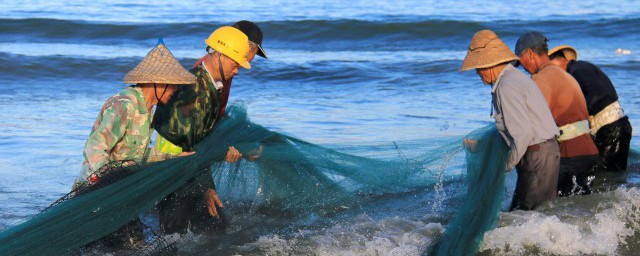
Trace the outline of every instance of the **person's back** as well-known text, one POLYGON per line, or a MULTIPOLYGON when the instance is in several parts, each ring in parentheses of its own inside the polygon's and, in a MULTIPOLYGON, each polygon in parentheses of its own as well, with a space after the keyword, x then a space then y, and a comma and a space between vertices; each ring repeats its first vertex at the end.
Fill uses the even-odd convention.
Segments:
MULTIPOLYGON (((529 144, 537 144, 554 138, 557 133, 557 128, 554 124, 553 116, 550 113, 548 107, 544 106, 545 100, 540 90, 532 80, 521 71, 509 64, 498 79, 495 86, 495 93, 491 93, 495 97, 505 91, 517 98, 523 99, 521 103, 525 112, 521 113, 513 113, 521 116, 525 116, 531 123, 531 127, 528 127, 536 140, 530 141, 529 144)), ((511 127, 513 131, 509 131, 505 128, 497 128, 501 131, 505 131, 508 133, 523 133, 524 127, 517 131, 511 127)), ((496 104, 500 104, 502 100, 497 98, 493 100, 496 104)), ((502 116, 503 114, 499 112, 501 108, 496 108, 496 114, 502 116)), ((510 161, 512 162, 509 166, 515 165, 516 161, 510 161)), ((497 121, 497 124, 504 123, 497 121)))
POLYGON ((590 137, 589 116, 584 96, 577 81, 570 75, 550 61, 548 54, 547 38, 541 33, 533 31, 521 35, 516 44, 516 52, 520 57, 520 63, 532 77, 544 95, 560 132, 558 139, 561 157, 558 184, 558 193, 562 196, 590 193, 591 189, 592 176, 598 160, 598 150, 590 137))
POLYGON ((579 61, 571 60, 567 65, 567 72, 575 79, 576 79, 585 97, 589 115, 594 115, 601 111, 610 104, 616 102, 618 98, 616 91, 612 83, 606 74, 593 64, 585 61, 579 61))
POLYGON ((632 135, 632 127, 619 102, 617 93, 609 77, 599 68, 595 65, 589 62, 577 60, 577 52, 573 47, 566 45, 560 45, 549 51, 548 53, 551 63, 565 70, 573 77, 577 80, 585 98, 589 115, 590 133, 599 152, 598 164, 596 168, 597 172, 604 171, 626 171, 631 137, 632 135))
POLYGON ((617 93, 612 83, 607 75, 599 68, 593 64, 585 61, 579 61, 571 60, 567 65, 567 70, 579 83, 585 95, 589 111, 592 134, 594 137, 594 141, 600 153, 600 167, 610 171, 622 171, 627 169, 628 155, 632 133, 632 128, 628 119, 618 101, 617 93))
MULTIPOLYGON (((546 99, 557 126, 560 127, 583 120, 587 120, 589 115, 587 109, 585 99, 577 82, 573 77, 556 66, 548 65, 532 76, 532 78, 540 88, 546 99)), ((595 145, 588 134, 583 134, 571 139, 566 140, 562 140, 563 133, 559 140, 561 157, 571 157, 587 155, 594 155, 598 153, 597 149, 595 145)))

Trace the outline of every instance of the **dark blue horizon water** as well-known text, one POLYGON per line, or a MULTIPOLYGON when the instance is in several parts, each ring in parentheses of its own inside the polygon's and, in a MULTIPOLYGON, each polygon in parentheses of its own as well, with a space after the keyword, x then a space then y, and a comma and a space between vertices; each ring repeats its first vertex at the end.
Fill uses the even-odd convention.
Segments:
MULTIPOLYGON (((121 80, 162 37, 167 46, 186 68, 204 54, 204 39, 216 28, 243 19, 257 21, 264 33, 264 47, 270 59, 255 58, 252 70, 242 70, 234 81, 230 100, 246 102, 251 120, 269 128, 318 144, 339 147, 358 155, 376 155, 360 149, 357 145, 379 145, 406 144, 453 136, 460 136, 491 123, 489 90, 473 72, 458 72, 471 36, 480 29, 493 29, 512 49, 518 36, 529 30, 543 31, 550 40, 550 46, 569 44, 578 49, 579 58, 599 65, 610 77, 616 87, 620 100, 634 127, 639 127, 640 91, 637 80, 640 75, 640 3, 636 1, 543 1, 533 4, 522 1, 403 1, 395 2, 347 1, 318 1, 300 2, 278 1, 183 1, 174 3, 117 1, 0 1, 0 231, 33 215, 67 192, 79 171, 84 143, 102 103, 125 86, 121 80)), ((361 216, 351 225, 342 224, 311 232, 310 237, 296 238, 294 234, 280 234, 240 239, 242 245, 266 253, 279 254, 279 249, 311 243, 309 254, 346 254, 365 255, 399 253, 414 255, 418 245, 434 235, 435 226, 447 224, 425 217, 424 209, 415 208, 404 217, 396 212, 375 217, 361 216), (360 224, 381 231, 379 236, 367 236, 357 228, 360 224), (339 232, 350 232, 363 246, 347 243, 339 232), (401 231, 385 228, 390 222, 404 227, 401 231)), ((583 254, 620 254, 622 241, 640 244, 633 235, 638 229, 619 226, 632 211, 613 211, 638 204, 635 190, 624 188, 596 198, 596 202, 576 202, 580 207, 564 204, 565 211, 589 212, 600 206, 610 210, 604 215, 574 221, 560 209, 551 207, 534 213, 504 214, 500 218, 515 219, 514 223, 536 227, 540 233, 551 232, 562 239, 551 241, 534 239, 544 254, 568 254, 566 243, 573 241, 584 248, 583 254), (619 234, 632 233, 619 239, 607 234, 594 235, 587 231, 572 233, 570 228, 587 226, 599 231, 608 225, 619 234), (566 229, 550 228, 565 225, 566 229)), ((516 248, 525 244, 514 224, 504 224, 486 243, 486 249, 501 248, 500 243, 516 248)), ((229 246, 218 250, 243 254, 237 247, 229 246)), ((395 202, 388 204, 412 207, 409 199, 406 204, 395 202)), ((635 135, 631 143, 638 149, 638 139, 635 135)), ((640 184, 637 174, 630 178, 640 184)), ((421 152, 406 152, 415 156, 421 152)))

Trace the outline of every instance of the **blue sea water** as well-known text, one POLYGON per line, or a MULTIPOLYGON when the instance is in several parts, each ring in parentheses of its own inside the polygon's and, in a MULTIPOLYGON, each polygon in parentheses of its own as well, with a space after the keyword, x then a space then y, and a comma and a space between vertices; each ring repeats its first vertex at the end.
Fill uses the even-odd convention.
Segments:
MULTIPOLYGON (((395 141, 408 144, 427 139, 462 135, 491 123, 489 90, 473 72, 458 72, 471 36, 480 29, 493 29, 512 49, 518 36, 529 30, 540 30, 548 36, 551 46, 568 43, 578 49, 579 58, 599 65, 609 76, 616 87, 620 100, 634 127, 638 127, 640 59, 640 3, 636 1, 539 1, 534 4, 524 1, 308 1, 188 1, 172 2, 92 1, 0 1, 0 230, 27 219, 67 192, 79 171, 84 143, 102 103, 125 86, 121 80, 161 37, 184 66, 189 67, 204 54, 204 39, 216 28, 245 18, 257 22, 264 32, 264 47, 270 59, 255 58, 252 70, 242 70, 234 80, 231 99, 244 101, 254 122, 317 144, 338 147, 359 155, 375 155, 358 149, 358 145, 389 145, 395 141)), ((487 234, 482 248, 489 254, 505 253, 505 243, 514 253, 534 246, 544 254, 627 254, 639 245, 637 222, 631 218, 640 204, 637 189, 624 187, 611 192, 583 199, 565 199, 534 212, 503 213, 498 228, 487 234)), ((283 254, 293 251, 321 255, 351 254, 358 255, 417 254, 420 246, 436 236, 447 223, 436 221, 444 216, 424 217, 423 201, 407 200, 382 206, 409 209, 409 215, 393 211, 378 216, 358 215, 351 224, 340 223, 323 228, 239 238, 240 242, 216 248, 217 252, 283 254)), ((640 183, 638 176, 632 173, 630 183, 640 183)), ((631 142, 637 148, 637 135, 631 142)))

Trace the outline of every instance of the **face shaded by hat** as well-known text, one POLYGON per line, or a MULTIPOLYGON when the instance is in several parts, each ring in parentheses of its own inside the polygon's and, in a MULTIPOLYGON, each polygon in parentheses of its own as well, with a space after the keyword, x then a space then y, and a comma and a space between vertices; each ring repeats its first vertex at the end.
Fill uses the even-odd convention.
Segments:
POLYGON ((569 60, 577 60, 577 50, 574 48, 568 45, 559 45, 548 51, 548 54, 550 57, 558 52, 562 52, 565 58, 569 60))
POLYGON ((195 76, 185 69, 177 60, 166 47, 161 39, 160 39, 158 43, 134 69, 127 73, 124 79, 124 84, 143 84, 147 83, 152 84, 169 84, 182 85, 195 84, 196 80, 195 76))
POLYGON ((256 54, 264 58, 268 58, 264 50, 261 45, 263 39, 263 35, 260 28, 254 23, 250 21, 244 20, 240 20, 231 26, 238 29, 243 32, 247 36, 249 40, 257 45, 258 49, 256 54))
POLYGON ((491 30, 483 30, 476 33, 472 38, 466 55, 461 68, 460 71, 464 71, 472 69, 478 69, 492 67, 509 61, 520 60, 499 37, 491 30))

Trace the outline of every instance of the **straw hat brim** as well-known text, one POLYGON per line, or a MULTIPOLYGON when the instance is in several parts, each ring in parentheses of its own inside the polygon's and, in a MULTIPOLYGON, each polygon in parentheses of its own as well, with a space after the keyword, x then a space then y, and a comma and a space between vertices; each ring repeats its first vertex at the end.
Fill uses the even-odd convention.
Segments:
POLYGON ((463 61, 460 71, 464 71, 473 69, 486 68, 492 67, 504 63, 517 60, 519 59, 509 48, 493 31, 487 30, 482 30, 474 35, 472 39, 466 55, 463 61))
POLYGON ((577 60, 577 50, 574 48, 568 45, 559 45, 548 51, 548 55, 550 56, 555 53, 561 50, 567 60, 577 60))
POLYGON ((165 46, 164 43, 159 42, 135 68, 126 74, 123 82, 126 84, 158 83, 163 84, 186 85, 197 83, 194 75, 185 69, 177 60, 165 46))
POLYGON ((463 62, 463 66, 460 69, 460 71, 466 71, 470 70, 475 69, 487 68, 499 65, 500 64, 509 62, 514 61, 518 61, 520 60, 515 54, 511 53, 512 56, 505 56, 492 60, 488 58, 483 59, 482 56, 469 56, 469 53, 463 62), (470 57, 470 61, 466 59, 470 57), (471 60, 471 58, 475 58, 475 60, 471 60))

